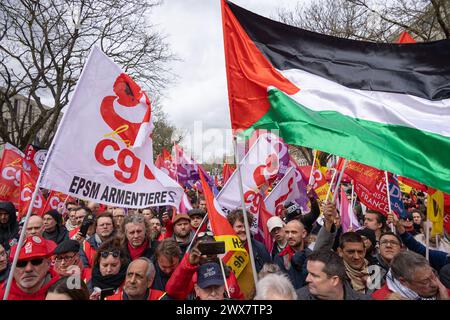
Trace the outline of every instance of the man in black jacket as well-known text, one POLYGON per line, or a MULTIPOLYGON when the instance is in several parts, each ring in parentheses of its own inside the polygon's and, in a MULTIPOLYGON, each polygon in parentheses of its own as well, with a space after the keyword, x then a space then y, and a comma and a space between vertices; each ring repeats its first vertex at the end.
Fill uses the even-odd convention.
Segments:
POLYGON ((19 228, 18 221, 17 223, 16 209, 13 204, 14 203, 8 202, 0 202, 0 243, 4 248, 7 252, 9 248, 17 242, 19 236, 18 232, 19 228))
POLYGON ((347 280, 345 265, 339 255, 333 251, 329 250, 320 250, 309 255, 307 265, 308 274, 306 279, 307 285, 296 292, 298 300, 371 300, 371 297, 367 295, 359 293, 352 289, 347 280))

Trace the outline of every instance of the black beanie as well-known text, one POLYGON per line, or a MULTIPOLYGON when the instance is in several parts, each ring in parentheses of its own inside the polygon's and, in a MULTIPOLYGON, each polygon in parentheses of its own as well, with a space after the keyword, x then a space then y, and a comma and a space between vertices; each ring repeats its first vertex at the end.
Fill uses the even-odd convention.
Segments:
POLYGON ((50 215, 57 223, 57 225, 61 225, 62 223, 62 218, 60 213, 56 210, 49 210, 43 215, 50 215))
POLYGON ((360 236, 364 236, 371 241, 373 249, 374 248, 376 247, 376 236, 374 231, 370 229, 366 228, 364 228, 356 231, 356 233, 360 235, 360 236))

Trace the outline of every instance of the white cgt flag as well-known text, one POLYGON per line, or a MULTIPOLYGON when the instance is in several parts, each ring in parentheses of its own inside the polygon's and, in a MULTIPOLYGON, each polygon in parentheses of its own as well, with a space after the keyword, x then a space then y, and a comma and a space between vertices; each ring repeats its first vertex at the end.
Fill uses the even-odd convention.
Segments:
POLYGON ((264 200, 267 211, 273 215, 282 216, 282 209, 284 208, 284 204, 293 201, 300 196, 300 194, 296 180, 295 172, 295 168, 290 167, 282 179, 278 183, 271 192, 264 200))
POLYGON ((40 186, 44 188, 62 192, 69 195, 105 204, 131 208, 142 208, 152 206, 172 205, 177 207, 183 194, 183 189, 173 180, 154 166, 151 134, 151 107, 148 97, 135 82, 99 49, 94 47, 87 60, 68 108, 55 136, 43 169, 40 186))

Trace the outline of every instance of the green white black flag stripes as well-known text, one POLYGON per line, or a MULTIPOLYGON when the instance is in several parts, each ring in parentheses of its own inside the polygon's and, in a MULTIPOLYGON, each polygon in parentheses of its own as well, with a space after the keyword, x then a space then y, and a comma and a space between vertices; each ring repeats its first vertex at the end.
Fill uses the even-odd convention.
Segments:
POLYGON ((254 14, 227 1, 223 1, 223 23, 231 119, 233 129, 241 131, 245 135, 256 129, 277 129, 286 143, 299 145, 321 150, 414 179, 446 192, 450 191, 450 40, 416 44, 380 44, 343 39, 322 35, 285 25, 254 14))

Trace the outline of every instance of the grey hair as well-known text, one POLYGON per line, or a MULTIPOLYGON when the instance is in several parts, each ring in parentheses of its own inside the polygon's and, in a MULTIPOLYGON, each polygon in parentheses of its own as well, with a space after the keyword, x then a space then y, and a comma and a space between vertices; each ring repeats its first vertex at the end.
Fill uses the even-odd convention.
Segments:
POLYGON ((156 271, 153 262, 149 259, 145 257, 140 257, 134 260, 128 265, 127 272, 128 273, 130 266, 131 268, 132 263, 140 260, 145 262, 147 263, 147 267, 145 275, 147 279, 151 280, 152 283, 154 279, 156 271))
POLYGON ((257 282, 256 287, 256 294, 254 300, 270 300, 275 295, 285 300, 296 300, 297 296, 296 292, 292 284, 286 275, 273 273, 265 276, 257 282))
POLYGON ((126 234, 126 225, 131 223, 136 224, 144 224, 146 237, 148 239, 150 235, 150 225, 142 214, 137 214, 133 215, 127 215, 122 226, 122 232, 125 236, 126 234))
POLYGON ((418 268, 430 266, 426 258, 418 254, 411 251, 404 251, 397 254, 393 259, 391 265, 391 272, 394 278, 398 279, 402 277, 411 282, 412 277, 416 270, 418 268))

